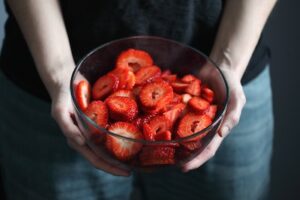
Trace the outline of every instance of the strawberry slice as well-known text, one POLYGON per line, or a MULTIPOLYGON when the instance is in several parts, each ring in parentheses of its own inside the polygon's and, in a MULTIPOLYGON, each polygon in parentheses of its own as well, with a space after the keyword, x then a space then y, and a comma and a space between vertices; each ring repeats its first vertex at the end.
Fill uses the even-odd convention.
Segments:
POLYGON ((119 84, 119 80, 118 77, 112 74, 108 74, 99 78, 94 84, 92 91, 93 98, 96 100, 99 99, 103 99, 111 93, 117 90, 119 84))
POLYGON ((163 132, 162 132, 156 135, 155 134, 154 140, 157 141, 167 141, 172 139, 172 133, 168 130, 163 132))
POLYGON ((146 84, 141 90, 139 96, 140 101, 142 106, 143 106, 146 111, 149 111, 149 109, 156 109, 160 110, 161 109, 167 104, 172 101, 173 97, 173 90, 171 86, 167 83, 163 81, 158 81, 160 82, 155 82, 146 84))
POLYGON ((205 114, 211 118, 213 120, 215 117, 217 110, 217 105, 210 105, 208 109, 206 110, 205 114))
POLYGON ((186 94, 182 94, 182 102, 186 104, 187 104, 192 97, 190 94, 184 93, 186 94))
POLYGON ((182 93, 186 90, 189 85, 188 83, 185 83, 177 80, 177 81, 171 83, 171 85, 174 91, 178 93, 182 93))
POLYGON ((193 98, 189 100, 188 104, 192 109, 193 111, 198 113, 201 114, 202 114, 209 108, 210 104, 209 102, 202 98, 198 97, 193 97, 193 98))
POLYGON ((88 106, 84 112, 86 115, 98 125, 104 128, 106 128, 108 121, 108 110, 106 106, 102 101, 98 100, 96 101, 92 101, 88 106))
POLYGON ((143 126, 143 131, 144 137, 147 141, 148 140, 154 141, 156 136, 157 135, 170 129, 171 127, 170 121, 164 116, 156 116, 152 118, 148 123, 144 123, 143 126))
POLYGON ((116 63, 116 67, 119 68, 127 68, 134 72, 135 72, 141 68, 144 67, 153 65, 153 60, 151 56, 146 52, 141 50, 133 49, 129 49, 127 50, 122 52, 118 57, 116 63))
POLYGON ((112 74, 118 77, 119 81, 118 89, 127 89, 131 90, 134 86, 136 82, 136 78, 133 72, 131 71, 127 68, 117 68, 110 72, 112 73, 109 74, 112 74))
POLYGON ((79 82, 76 87, 75 97, 80 109, 83 111, 87 108, 91 98, 91 87, 88 81, 84 80, 83 80, 79 82))
POLYGON ((189 83, 188 87, 185 90, 185 92, 193 96, 200 96, 201 90, 201 81, 198 79, 196 79, 189 83))
POLYGON ((202 87, 201 92, 201 96, 209 102, 211 102, 209 103, 213 102, 214 98, 214 94, 213 90, 212 90, 206 86, 204 87, 202 87))
POLYGON ((186 104, 182 103, 180 103, 176 105, 168 111, 164 112, 163 114, 170 122, 172 127, 174 125, 177 120, 181 115, 183 111, 186 107, 186 104))
MULTIPOLYGON (((202 130, 209 126, 212 122, 211 118, 206 115, 201 115, 192 113, 188 113, 180 120, 177 131, 177 135, 182 138, 185 137, 189 136, 202 130)), ((201 136, 191 139, 194 140, 195 140, 202 136, 200 135, 201 136)))
POLYGON ((109 98, 117 96, 123 97, 127 97, 135 100, 135 97, 132 91, 131 90, 121 89, 122 90, 118 90, 112 94, 107 98, 109 98))
MULTIPOLYGON (((198 139, 194 141, 182 142, 181 144, 182 146, 190 151, 196 151, 194 150, 199 149, 203 146, 202 145, 201 139, 198 139)), ((202 136, 202 138, 207 134, 205 133, 200 135, 202 136)))
MULTIPOLYGON (((121 138, 107 134, 106 142, 106 146, 109 151, 118 159, 122 161, 126 161, 131 159, 141 150, 142 146, 142 144, 138 142, 128 141, 130 140, 125 140, 121 138)), ((116 122, 109 127, 109 131, 119 135, 134 139, 143 139, 143 135, 142 134, 137 127, 130 123, 122 122, 116 122)))
POLYGON ((169 69, 162 71, 162 72, 161 76, 164 77, 172 74, 170 70, 169 69))
POLYGON ((159 67, 155 66, 147 66, 149 67, 144 67, 139 69, 136 73, 135 75, 136 77, 136 84, 139 85, 144 84, 153 80, 161 76, 161 71, 159 67))
POLYGON ((161 77, 162 79, 170 83, 175 82, 177 79, 177 75, 173 74, 169 74, 171 75, 163 75, 165 76, 161 75, 161 77))
POLYGON ((140 162, 142 166, 160 165, 164 165, 175 164, 175 149, 174 147, 166 146, 145 146, 142 150, 139 156, 140 162))
POLYGON ((197 80, 197 79, 194 75, 188 74, 184 76, 181 78, 182 83, 183 82, 186 83, 190 83, 195 80, 197 80))
POLYGON ((115 96, 115 97, 108 98, 106 102, 109 112, 110 118, 111 118, 117 121, 130 121, 134 119, 137 116, 138 112, 138 108, 137 103, 133 99, 126 97, 115 96))
POLYGON ((178 93, 173 93, 173 98, 172 103, 181 103, 182 101, 182 95, 176 94, 178 93))

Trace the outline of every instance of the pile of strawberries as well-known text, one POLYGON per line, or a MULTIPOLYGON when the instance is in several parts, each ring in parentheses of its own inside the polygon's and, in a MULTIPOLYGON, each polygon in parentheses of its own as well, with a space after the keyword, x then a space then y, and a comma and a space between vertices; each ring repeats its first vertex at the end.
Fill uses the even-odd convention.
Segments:
MULTIPOLYGON (((100 126, 105 128, 114 133, 133 139, 142 139, 152 141, 166 141, 186 137, 202 130, 211 124, 217 111, 217 107, 214 103, 214 92, 207 86, 203 85, 201 80, 190 74, 180 77, 168 70, 162 71, 159 67, 155 65, 151 56, 145 51, 134 49, 128 49, 120 54, 116 61, 116 66, 113 70, 102 76, 91 87, 86 80, 82 80, 77 84, 75 93, 78 105, 83 112, 100 126)), ((129 161, 136 157, 141 166, 175 164, 176 148, 182 148, 188 152, 200 148, 201 144, 201 140, 205 135, 204 133, 185 142, 179 143, 166 142, 162 145, 154 144, 144 145, 139 142, 135 142, 118 138, 108 134, 106 134, 104 142, 107 149, 113 156, 122 161, 129 161)))

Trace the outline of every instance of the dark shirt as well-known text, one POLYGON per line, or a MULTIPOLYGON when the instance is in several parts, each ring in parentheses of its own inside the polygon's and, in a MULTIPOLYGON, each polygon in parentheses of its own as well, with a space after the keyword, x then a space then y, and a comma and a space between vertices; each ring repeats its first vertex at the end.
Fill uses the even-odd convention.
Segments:
MULTIPOLYGON (((92 49, 106 42, 124 37, 139 35, 148 35, 159 36, 175 40, 189 45, 209 55, 214 41, 222 13, 224 4, 222 0, 131 0, 125 1, 111 0, 107 1, 93 0, 86 1, 72 0, 61 0, 61 6, 70 42, 73 55, 76 62, 92 49)), ((24 39, 14 17, 7 7, 8 17, 5 28, 5 37, 0 59, 0 66, 4 73, 14 82, 20 87, 32 94, 48 101, 49 97, 44 86, 39 77, 31 55, 24 39)), ((262 71, 269 59, 270 55, 268 48, 261 37, 252 57, 250 62, 242 79, 242 83, 245 84, 251 80, 262 71)))

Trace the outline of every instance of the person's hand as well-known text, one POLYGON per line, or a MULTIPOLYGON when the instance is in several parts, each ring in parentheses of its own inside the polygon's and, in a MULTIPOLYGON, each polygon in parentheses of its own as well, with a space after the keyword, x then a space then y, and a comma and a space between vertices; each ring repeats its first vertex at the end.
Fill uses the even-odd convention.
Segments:
POLYGON ((214 156, 221 143, 225 137, 229 134, 233 127, 237 125, 239 121, 242 110, 246 102, 246 100, 241 83, 241 76, 237 73, 230 69, 225 67, 221 69, 228 83, 229 89, 229 100, 227 110, 223 122, 218 130, 218 134, 216 134, 208 146, 196 157, 192 160, 182 166, 182 171, 187 172, 194 169, 198 168, 214 156))
POLYGON ((66 84, 62 84, 55 89, 51 94, 52 104, 52 115, 58 124, 67 140, 69 146, 78 152, 86 159, 96 168, 104 171, 114 175, 123 176, 129 176, 130 172, 124 169, 119 168, 110 163, 102 158, 96 155, 87 145, 84 137, 78 127, 74 122, 74 113, 75 111, 71 99, 71 95, 69 89, 69 81, 66 81, 66 84))

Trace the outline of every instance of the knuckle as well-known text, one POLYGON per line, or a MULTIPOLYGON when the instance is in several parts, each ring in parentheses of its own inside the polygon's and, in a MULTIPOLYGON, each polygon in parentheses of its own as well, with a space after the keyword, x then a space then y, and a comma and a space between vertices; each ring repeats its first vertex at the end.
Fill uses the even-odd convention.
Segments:
POLYGON ((233 117, 232 115, 231 121, 233 126, 237 125, 239 122, 239 117, 235 115, 233 117))

